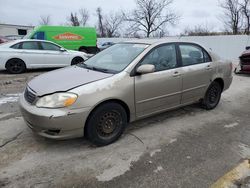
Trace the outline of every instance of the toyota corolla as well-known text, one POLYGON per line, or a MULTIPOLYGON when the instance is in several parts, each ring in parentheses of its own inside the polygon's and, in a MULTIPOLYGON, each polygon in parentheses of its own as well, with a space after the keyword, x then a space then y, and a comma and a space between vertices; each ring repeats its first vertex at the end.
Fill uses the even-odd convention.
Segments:
POLYGON ((80 137, 84 136, 96 145, 101 146, 110 144, 117 140, 122 134, 127 125, 131 122, 163 112, 194 103, 200 102, 201 106, 208 110, 214 109, 218 104, 220 100, 222 92, 228 89, 232 81, 232 62, 221 60, 218 56, 195 43, 180 41, 173 41, 163 40, 159 41, 147 40, 136 40, 138 41, 125 42, 117 44, 101 52, 83 63, 69 67, 53 71, 39 76, 35 78, 28 83, 24 93, 20 98, 20 106, 23 117, 29 127, 38 134, 45 137, 55 139, 66 139, 80 137))

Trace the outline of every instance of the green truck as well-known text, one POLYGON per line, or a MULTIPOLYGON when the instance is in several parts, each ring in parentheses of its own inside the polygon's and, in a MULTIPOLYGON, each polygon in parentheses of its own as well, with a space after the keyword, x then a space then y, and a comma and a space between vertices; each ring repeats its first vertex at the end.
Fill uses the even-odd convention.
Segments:
POLYGON ((96 29, 91 27, 80 27, 60 26, 38 26, 29 34, 28 34, 26 38, 31 39, 47 40, 50 41, 54 42, 62 46, 67 49, 72 50, 77 50, 93 54, 98 52, 99 50, 97 47, 97 38, 96 29))

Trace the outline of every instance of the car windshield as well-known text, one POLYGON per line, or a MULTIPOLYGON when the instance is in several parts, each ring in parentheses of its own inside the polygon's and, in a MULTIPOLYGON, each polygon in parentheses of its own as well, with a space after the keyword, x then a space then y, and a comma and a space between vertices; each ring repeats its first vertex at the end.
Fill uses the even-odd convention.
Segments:
POLYGON ((120 72, 124 69, 140 54, 150 45, 145 44, 125 43, 120 43, 122 44, 118 44, 114 45, 107 49, 99 53, 88 60, 83 63, 85 64, 80 64, 79 66, 99 71, 112 73, 116 73, 120 72))

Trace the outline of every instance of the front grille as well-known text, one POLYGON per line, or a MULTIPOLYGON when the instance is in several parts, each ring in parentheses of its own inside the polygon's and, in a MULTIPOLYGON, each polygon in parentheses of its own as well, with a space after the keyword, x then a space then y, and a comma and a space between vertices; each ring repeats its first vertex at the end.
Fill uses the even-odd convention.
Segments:
POLYGON ((25 91, 24 96, 27 102, 31 104, 35 101, 36 97, 36 95, 31 91, 29 91, 31 90, 27 87, 25 91))

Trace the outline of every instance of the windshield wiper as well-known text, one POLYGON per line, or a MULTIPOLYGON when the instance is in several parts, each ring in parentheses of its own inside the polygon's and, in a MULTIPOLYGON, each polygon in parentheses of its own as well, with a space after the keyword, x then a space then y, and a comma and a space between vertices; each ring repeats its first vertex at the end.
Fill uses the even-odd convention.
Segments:
POLYGON ((116 72, 108 69, 96 67, 93 67, 92 66, 93 70, 102 72, 107 73, 114 73, 116 72))
POLYGON ((84 63, 82 63, 78 65, 80 66, 87 69, 96 71, 101 72, 108 73, 112 73, 113 74, 119 72, 117 71, 111 70, 103 68, 98 67, 90 66, 84 63))
POLYGON ((76 64, 79 66, 83 68, 84 68, 88 69, 93 70, 93 67, 89 66, 88 65, 84 63, 79 63, 81 64, 76 64))

